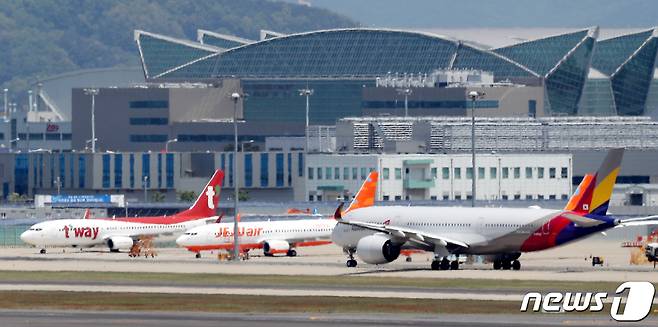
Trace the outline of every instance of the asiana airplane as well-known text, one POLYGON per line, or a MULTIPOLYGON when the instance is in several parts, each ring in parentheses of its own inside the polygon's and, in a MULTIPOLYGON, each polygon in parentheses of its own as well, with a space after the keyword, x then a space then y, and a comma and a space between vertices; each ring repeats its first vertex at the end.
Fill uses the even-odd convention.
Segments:
POLYGON ((372 264, 384 264, 397 260, 402 250, 413 249, 434 252, 434 259, 430 267, 434 270, 459 269, 459 260, 448 260, 455 255, 485 255, 492 262, 494 269, 511 269, 518 270, 522 267, 519 259, 522 253, 544 250, 563 245, 612 228, 641 225, 658 225, 658 216, 627 219, 618 218, 608 213, 609 202, 615 182, 620 170, 624 149, 613 149, 608 152, 597 173, 586 175, 564 209, 560 210, 537 208, 441 207, 419 206, 374 206, 378 173, 372 171, 347 209, 342 212, 342 203, 333 215, 338 222, 332 233, 332 240, 348 254, 347 267, 354 267, 358 264, 354 257, 355 252, 362 261, 372 264))

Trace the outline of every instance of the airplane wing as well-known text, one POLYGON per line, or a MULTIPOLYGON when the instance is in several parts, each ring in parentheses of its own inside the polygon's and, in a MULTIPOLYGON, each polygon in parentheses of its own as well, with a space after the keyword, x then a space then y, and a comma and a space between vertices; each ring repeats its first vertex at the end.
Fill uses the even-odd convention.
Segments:
POLYGON ((460 241, 429 233, 422 231, 395 226, 354 221, 348 221, 340 220, 339 223, 345 224, 380 232, 386 233, 399 238, 405 239, 410 242, 429 246, 440 246, 455 245, 464 248, 468 248, 469 245, 460 241))
POLYGON ((614 227, 617 228, 627 227, 634 226, 658 226, 658 215, 653 215, 655 216, 650 216, 635 218, 625 219, 620 221, 618 225, 614 227))

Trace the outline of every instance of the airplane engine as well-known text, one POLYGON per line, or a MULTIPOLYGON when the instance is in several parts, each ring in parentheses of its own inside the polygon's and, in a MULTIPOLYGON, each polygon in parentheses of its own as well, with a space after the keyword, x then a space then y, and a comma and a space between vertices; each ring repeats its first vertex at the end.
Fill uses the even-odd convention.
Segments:
POLYGON ((376 234, 367 236, 360 239, 357 244, 356 250, 357 254, 364 262, 372 264, 380 264, 392 262, 400 255, 402 244, 397 244, 392 241, 391 236, 384 234, 376 234))
POLYGON ((290 245, 288 242, 279 240, 269 240, 263 243, 263 250, 266 255, 272 255, 276 253, 288 253, 286 252, 290 249, 290 245))
POLYGON ((110 249, 112 251, 117 251, 120 249, 129 249, 133 246, 134 242, 132 238, 131 237, 121 236, 114 236, 112 237, 107 239, 107 245, 110 249))

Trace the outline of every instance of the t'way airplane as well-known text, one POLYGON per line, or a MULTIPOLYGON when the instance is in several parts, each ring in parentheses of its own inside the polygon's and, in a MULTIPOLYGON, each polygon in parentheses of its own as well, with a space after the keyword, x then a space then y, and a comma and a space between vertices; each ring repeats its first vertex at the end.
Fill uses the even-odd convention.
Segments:
POLYGON ((217 169, 192 206, 186 210, 171 216, 140 217, 130 218, 62 219, 37 223, 21 234, 20 238, 26 243, 36 246, 42 246, 41 253, 45 255, 47 246, 76 247, 85 248, 103 245, 107 246, 111 251, 116 252, 121 249, 130 249, 140 237, 149 236, 163 237, 175 236, 193 227, 207 224, 208 221, 217 219, 215 210, 218 204, 221 185, 224 175, 223 171, 217 169))
MULTIPOLYGON (((265 255, 270 256, 284 252, 287 256, 297 256, 295 248, 299 247, 331 244, 330 237, 333 229, 337 222, 333 219, 320 218, 322 219, 303 219, 268 221, 239 222, 238 231, 240 252, 246 254, 249 250, 262 248, 265 255)), ((234 249, 233 236, 234 227, 232 223, 217 223, 201 226, 188 230, 175 241, 178 245, 196 253, 198 259, 201 251, 216 250, 230 250, 234 249)))
POLYGON ((542 250, 565 244, 611 228, 638 225, 658 225, 657 216, 629 219, 619 219, 607 214, 608 205, 623 156, 623 149, 612 149, 608 153, 596 174, 587 174, 571 198, 564 210, 556 210, 536 208, 495 208, 396 206, 374 206, 378 175, 376 171, 370 174, 346 211, 341 213, 342 205, 336 210, 335 217, 338 223, 332 234, 332 240, 349 254, 348 267, 355 267, 357 263, 353 256, 355 252, 365 263, 376 264, 388 263, 398 258, 402 249, 418 249, 433 252, 435 257, 430 268, 434 270, 459 269, 459 260, 449 261, 448 256, 461 254, 484 255, 491 259, 494 269, 520 269, 521 265, 518 259, 522 253, 542 250))

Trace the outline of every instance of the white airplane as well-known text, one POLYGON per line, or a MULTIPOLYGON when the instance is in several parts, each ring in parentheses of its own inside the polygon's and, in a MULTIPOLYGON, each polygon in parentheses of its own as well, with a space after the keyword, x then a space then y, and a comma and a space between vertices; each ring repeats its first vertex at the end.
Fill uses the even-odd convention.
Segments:
MULTIPOLYGON (((333 219, 319 218, 321 219, 305 219, 265 221, 239 222, 239 247, 241 253, 248 254, 249 250, 262 248, 265 255, 270 256, 284 252, 287 256, 297 256, 296 247, 315 246, 329 244, 332 231, 337 222, 333 219)), ((196 227, 187 231, 175 241, 178 245, 196 253, 198 259, 201 251, 218 250, 231 250, 235 247, 233 235, 234 227, 232 223, 217 223, 196 227)))
POLYGON ((162 239, 172 238, 193 227, 207 224, 211 220, 217 220, 216 210, 224 174, 222 170, 216 170, 194 203, 189 209, 171 216, 140 217, 130 218, 105 218, 89 219, 87 212, 84 219, 62 219, 37 223, 21 234, 20 238, 26 243, 42 248, 40 252, 45 255, 47 246, 72 247, 87 248, 97 246, 106 246, 113 252, 125 249, 130 249, 140 237, 158 237, 162 239))
POLYGON ((619 219, 607 214, 608 204, 622 161, 623 149, 614 149, 609 151, 599 170, 594 174, 587 174, 571 198, 564 210, 541 209, 537 207, 523 208, 489 208, 401 206, 373 206, 377 185, 377 172, 371 173, 346 211, 341 213, 342 205, 336 210, 335 217, 338 223, 332 234, 332 240, 349 254, 348 267, 354 267, 358 264, 354 258, 355 251, 363 262, 373 264, 384 264, 396 260, 403 249, 415 249, 433 252, 435 258, 431 265, 432 270, 459 269, 459 260, 450 261, 449 257, 462 255, 486 255, 493 263, 494 269, 520 269, 519 256, 524 252, 538 251, 562 245, 611 228, 638 225, 658 225, 657 216, 628 219, 619 219))

